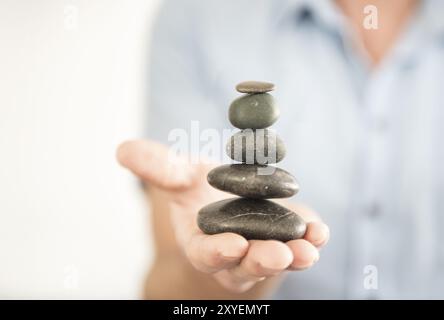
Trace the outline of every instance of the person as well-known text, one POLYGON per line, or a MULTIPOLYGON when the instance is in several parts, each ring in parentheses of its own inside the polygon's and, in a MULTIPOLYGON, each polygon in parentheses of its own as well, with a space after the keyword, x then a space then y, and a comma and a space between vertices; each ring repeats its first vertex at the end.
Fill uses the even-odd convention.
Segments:
POLYGON ((444 3, 439 0, 409 0, 397 1, 375 0, 245 0, 227 1, 167 0, 162 7, 155 26, 152 40, 148 139, 127 141, 117 149, 118 160, 144 182, 151 202, 156 256, 146 282, 146 298, 171 298, 202 299, 225 298, 339 299, 444 298, 444 251, 441 244, 444 239, 444 189, 443 106, 441 77, 444 71, 444 3), (205 181, 210 165, 168 161, 168 135, 175 127, 189 130, 191 121, 198 121, 201 128, 230 129, 227 119, 228 104, 237 96, 233 86, 244 80, 267 80, 276 83, 275 96, 280 106, 282 117, 274 126, 287 145, 288 155, 280 166, 295 174, 301 185, 300 194, 285 205, 299 213, 309 223, 305 238, 288 242, 247 240, 233 233, 205 235, 196 226, 196 215, 200 208, 227 195, 210 187, 205 181))

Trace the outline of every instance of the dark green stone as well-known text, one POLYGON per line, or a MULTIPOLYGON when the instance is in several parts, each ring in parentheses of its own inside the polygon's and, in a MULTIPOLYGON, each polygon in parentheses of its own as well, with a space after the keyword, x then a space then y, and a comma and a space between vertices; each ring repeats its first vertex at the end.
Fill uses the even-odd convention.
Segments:
POLYGON ((269 127, 278 119, 280 111, 276 105, 273 96, 267 93, 261 93, 257 94, 247 94, 240 97, 233 101, 229 109, 229 119, 232 125, 240 129, 244 129, 248 128, 253 129, 263 129, 269 127))

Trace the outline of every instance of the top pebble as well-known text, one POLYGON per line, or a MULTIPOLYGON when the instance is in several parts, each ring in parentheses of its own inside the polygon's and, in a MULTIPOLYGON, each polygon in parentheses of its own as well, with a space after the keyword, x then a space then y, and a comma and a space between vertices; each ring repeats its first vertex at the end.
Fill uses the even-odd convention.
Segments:
POLYGON ((274 90, 275 86, 273 83, 264 82, 256 81, 246 81, 240 83, 236 86, 236 90, 241 93, 247 93, 251 94, 258 93, 265 93, 274 90))

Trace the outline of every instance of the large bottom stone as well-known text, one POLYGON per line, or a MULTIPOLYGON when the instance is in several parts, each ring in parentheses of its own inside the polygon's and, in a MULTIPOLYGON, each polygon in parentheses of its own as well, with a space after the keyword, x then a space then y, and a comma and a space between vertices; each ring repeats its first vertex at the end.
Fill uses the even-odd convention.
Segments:
POLYGON ((236 198, 232 198, 212 203, 204 207, 199 211, 197 222, 200 229, 207 234, 215 234, 227 232, 231 232, 236 233, 248 239, 266 240, 271 239, 279 240, 285 242, 290 240, 302 238, 306 230, 306 224, 296 213, 274 202, 260 199, 236 198))

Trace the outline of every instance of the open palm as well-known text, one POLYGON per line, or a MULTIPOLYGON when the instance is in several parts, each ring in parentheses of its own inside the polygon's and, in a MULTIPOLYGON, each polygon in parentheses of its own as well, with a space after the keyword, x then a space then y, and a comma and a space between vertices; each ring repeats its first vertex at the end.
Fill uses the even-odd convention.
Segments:
POLYGON ((307 207, 285 204, 302 216, 307 223, 307 230, 304 239, 293 240, 286 243, 274 240, 247 240, 241 236, 233 233, 225 233, 213 235, 206 235, 197 226, 196 219, 198 211, 205 205, 231 196, 213 188, 207 183, 206 176, 212 166, 205 164, 192 164, 184 158, 172 158, 165 146, 149 140, 135 140, 123 143, 119 148, 117 154, 119 162, 148 184, 157 187, 165 193, 172 216, 173 227, 177 241, 193 266, 200 271, 213 274, 216 280, 226 288, 235 292, 242 292, 248 290, 256 283, 266 278, 275 276, 287 270, 299 270, 311 267, 319 258, 318 248, 328 242, 329 232, 328 227, 307 207))

